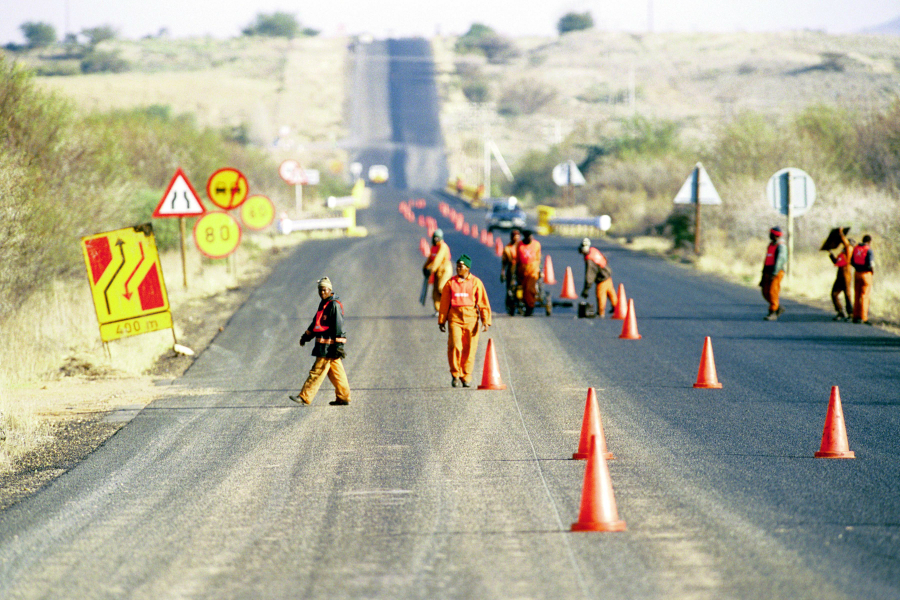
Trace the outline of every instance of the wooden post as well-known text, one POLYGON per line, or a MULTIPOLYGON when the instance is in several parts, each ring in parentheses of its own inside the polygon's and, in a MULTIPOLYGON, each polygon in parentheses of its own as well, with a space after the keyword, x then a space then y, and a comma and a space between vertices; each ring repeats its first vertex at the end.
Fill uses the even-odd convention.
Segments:
POLYGON ((183 273, 183 285, 186 290, 188 287, 188 282, 186 264, 186 233, 185 216, 179 217, 180 227, 181 249, 181 258, 183 273))
POLYGON ((700 169, 699 164, 695 168, 694 173, 693 190, 693 194, 696 205, 695 210, 695 236, 694 249, 695 255, 700 255, 701 212, 700 191, 700 169))

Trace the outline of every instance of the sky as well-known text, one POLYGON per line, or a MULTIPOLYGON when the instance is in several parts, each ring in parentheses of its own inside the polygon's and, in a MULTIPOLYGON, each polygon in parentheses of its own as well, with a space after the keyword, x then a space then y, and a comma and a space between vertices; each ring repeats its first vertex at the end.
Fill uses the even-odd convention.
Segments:
POLYGON ((167 29, 172 37, 212 36, 219 38, 235 37, 261 13, 287 12, 296 15, 303 26, 320 30, 322 35, 370 33, 377 38, 393 36, 426 36, 464 33, 473 22, 484 23, 506 36, 555 35, 558 18, 569 12, 590 12, 598 29, 610 31, 647 32, 751 32, 811 29, 837 33, 852 33, 900 18, 900 0, 635 0, 399 0, 135 0, 0 0, 0 44, 25 42, 19 26, 26 22, 46 22, 54 26, 60 39, 64 33, 110 24, 122 37, 136 39, 167 29))

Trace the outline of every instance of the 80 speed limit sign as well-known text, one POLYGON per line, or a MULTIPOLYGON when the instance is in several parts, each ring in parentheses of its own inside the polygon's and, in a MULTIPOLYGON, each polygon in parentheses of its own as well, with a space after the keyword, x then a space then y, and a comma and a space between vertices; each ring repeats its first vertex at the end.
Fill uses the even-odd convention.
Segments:
POLYGON ((196 222, 193 231, 195 243, 202 254, 210 258, 223 258, 234 252, 240 243, 241 237, 241 228, 237 221, 229 213, 215 211, 206 214, 196 222))

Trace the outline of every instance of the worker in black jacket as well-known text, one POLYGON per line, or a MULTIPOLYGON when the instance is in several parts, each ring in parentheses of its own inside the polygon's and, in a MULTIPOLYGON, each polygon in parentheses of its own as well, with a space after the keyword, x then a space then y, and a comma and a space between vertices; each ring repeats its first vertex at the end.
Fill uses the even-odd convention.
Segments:
POLYGON ((334 405, 348 405, 350 401, 350 388, 342 360, 345 356, 344 346, 346 339, 343 327, 343 306, 333 292, 332 283, 326 276, 318 281, 318 292, 321 299, 317 312, 310 325, 300 338, 300 346, 304 346, 308 341, 315 340, 312 354, 316 359, 302 388, 297 396, 289 396, 292 401, 308 405, 316 394, 321 384, 327 376, 335 388, 336 399, 329 404, 334 405))

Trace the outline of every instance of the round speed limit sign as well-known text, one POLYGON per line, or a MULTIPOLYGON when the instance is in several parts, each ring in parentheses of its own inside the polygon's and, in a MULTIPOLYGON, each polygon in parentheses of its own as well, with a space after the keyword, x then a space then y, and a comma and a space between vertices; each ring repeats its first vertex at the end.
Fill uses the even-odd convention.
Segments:
POLYGON ((236 219, 224 212, 214 211, 206 214, 196 222, 193 230, 194 238, 196 244, 201 253, 210 258, 223 258, 234 252, 240 243, 241 235, 241 229, 236 219))

